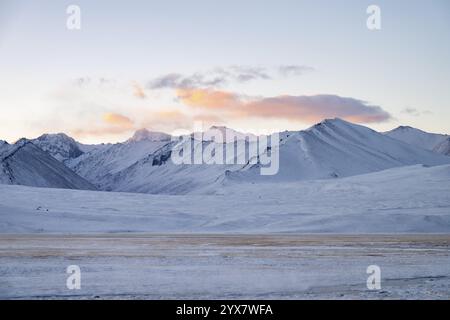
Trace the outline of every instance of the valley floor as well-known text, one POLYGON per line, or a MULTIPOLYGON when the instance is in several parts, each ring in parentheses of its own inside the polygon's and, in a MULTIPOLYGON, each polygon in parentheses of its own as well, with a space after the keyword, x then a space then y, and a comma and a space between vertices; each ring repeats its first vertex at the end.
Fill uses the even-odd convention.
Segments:
POLYGON ((227 235, 167 235, 128 234, 49 235, 0 234, 0 299, 46 298, 91 299, 294 299, 450 299, 450 235, 227 235), (69 290, 66 286, 66 268, 70 265, 78 265, 81 270, 81 290, 69 290), (369 291, 366 286, 367 276, 366 270, 369 265, 378 265, 381 269, 381 290, 369 291))

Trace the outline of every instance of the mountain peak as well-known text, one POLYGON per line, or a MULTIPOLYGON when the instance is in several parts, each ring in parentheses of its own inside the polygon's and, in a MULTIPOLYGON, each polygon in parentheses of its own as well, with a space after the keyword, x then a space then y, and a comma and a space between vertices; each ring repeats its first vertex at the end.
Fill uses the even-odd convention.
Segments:
POLYGON ((70 144, 77 145, 77 144, 76 140, 64 133, 46 133, 33 140, 33 142, 43 142, 55 144, 70 144))
POLYGON ((153 132, 144 128, 136 131, 132 137, 127 141, 132 142, 137 142, 145 140, 152 141, 167 141, 171 139, 171 136, 165 133, 159 132, 153 132))
POLYGON ((211 129, 220 129, 218 130, 225 129, 230 129, 225 126, 220 126, 214 125, 209 128, 211 129))
POLYGON ((385 134, 398 133, 406 133, 408 132, 415 133, 413 132, 427 135, 435 135, 445 137, 449 137, 449 135, 447 134, 437 133, 425 131, 414 127, 409 126, 405 126, 401 125, 389 131, 385 132, 385 134))
POLYGON ((421 148, 443 154, 448 155, 450 152, 450 146, 445 144, 445 140, 450 136, 441 134, 431 133, 415 128, 408 126, 400 126, 392 130, 384 133, 386 135, 390 137, 421 148))
POLYGON ((230 142, 234 142, 236 138, 236 140, 243 140, 252 139, 256 138, 256 135, 249 133, 245 133, 229 128, 225 126, 219 126, 216 125, 212 126, 207 130, 203 132, 203 139, 206 141, 212 140, 208 137, 213 134, 215 130, 220 131, 222 134, 224 140, 223 141, 228 143, 230 142))
POLYGON ((391 132, 400 131, 411 131, 424 132, 426 132, 419 129, 409 126, 405 126, 401 125, 403 126, 398 126, 398 127, 392 130, 391 131, 391 132))
POLYGON ((37 138, 38 140, 49 139, 59 139, 66 140, 75 141, 73 138, 68 135, 64 133, 46 133, 44 134, 43 134, 37 138))
POLYGON ((233 133, 244 134, 244 133, 228 127, 227 126, 223 126, 213 125, 207 130, 203 132, 208 132, 212 130, 218 130, 222 132, 224 134, 229 133, 229 134, 233 133))
POLYGON ((325 125, 332 124, 336 125, 340 124, 354 126, 352 125, 357 125, 355 124, 337 117, 335 118, 329 118, 325 119, 315 125, 325 125))
POLYGON ((322 122, 327 123, 333 123, 340 122, 349 123, 349 122, 342 119, 338 117, 334 117, 336 118, 327 118, 322 121, 322 122))
POLYGON ((14 145, 19 146, 24 146, 26 144, 32 142, 28 139, 26 138, 22 138, 18 140, 14 143, 14 145))
POLYGON ((329 119, 325 119, 309 128, 308 130, 321 128, 322 127, 336 126, 345 127, 362 127, 362 126, 347 121, 340 118, 327 118, 329 119))
POLYGON ((77 157, 84 153, 80 149, 79 144, 71 137, 64 133, 58 133, 54 134, 44 134, 33 140, 30 141, 44 151, 47 152, 56 159, 60 161, 65 161, 69 159, 77 157))

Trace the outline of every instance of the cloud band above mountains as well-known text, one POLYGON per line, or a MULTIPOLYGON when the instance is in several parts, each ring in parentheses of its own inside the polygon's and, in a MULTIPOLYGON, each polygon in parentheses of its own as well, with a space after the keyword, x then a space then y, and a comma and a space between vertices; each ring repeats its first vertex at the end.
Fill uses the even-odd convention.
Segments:
POLYGON ((272 97, 252 98, 242 96, 235 93, 218 89, 229 83, 243 83, 255 80, 269 80, 276 76, 288 77, 301 75, 307 72, 314 71, 313 67, 298 65, 282 65, 275 68, 271 68, 243 66, 232 66, 224 68, 216 68, 207 72, 184 75, 176 73, 168 74, 150 81, 147 86, 148 89, 174 89, 179 102, 197 112, 201 117, 218 118, 224 121, 237 119, 250 118, 282 119, 307 123, 312 123, 328 118, 338 117, 358 123, 373 123, 382 122, 390 119, 391 115, 379 106, 370 104, 365 101, 349 97, 327 94, 321 94, 309 96, 284 95, 272 97))
POLYGON ((327 118, 333 118, 338 117, 350 121, 360 123, 371 123, 382 122, 390 119, 391 115, 380 107, 375 105, 371 105, 364 101, 358 99, 347 97, 341 97, 337 95, 328 95, 298 96, 287 95, 253 99, 243 98, 236 94, 230 92, 207 89, 200 89, 177 89, 177 97, 186 105, 210 114, 220 115, 225 118, 241 118, 250 117, 284 119, 308 123, 317 122, 327 118))
MULTIPOLYGON (((74 122, 63 119, 66 126, 64 130, 74 133, 78 136, 91 136, 126 135, 135 130, 142 128, 168 132, 181 128, 190 128, 195 121, 201 121, 206 125, 219 125, 236 126, 253 131, 265 130, 270 132, 295 128, 319 122, 326 118, 340 118, 356 123, 366 124, 383 122, 392 119, 391 115, 379 106, 371 104, 363 100, 330 94, 298 95, 250 96, 224 89, 228 84, 245 83, 258 80, 267 80, 284 77, 298 76, 315 70, 311 67, 298 65, 285 65, 274 67, 230 66, 211 69, 207 72, 199 72, 189 75, 174 73, 153 79, 145 86, 136 81, 126 82, 126 91, 120 82, 103 78, 83 77, 74 82, 68 99, 64 95, 64 102, 82 100, 76 104, 92 111, 84 117, 82 128, 74 122), (159 89, 171 89, 164 92, 151 92, 159 89), (130 90, 134 98, 130 100, 130 90)), ((80 112, 76 111, 71 104, 72 115, 78 116, 80 112)), ((62 123, 60 119, 53 122, 62 123)))

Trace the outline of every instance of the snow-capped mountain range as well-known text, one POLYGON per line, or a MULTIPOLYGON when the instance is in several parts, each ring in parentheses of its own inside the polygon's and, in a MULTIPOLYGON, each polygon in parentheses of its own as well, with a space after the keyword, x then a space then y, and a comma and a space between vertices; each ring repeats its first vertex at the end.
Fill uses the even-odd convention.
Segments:
POLYGON ((431 166, 448 163, 449 158, 386 136, 366 127, 354 124, 338 119, 325 120, 304 131, 281 133, 280 156, 280 169, 278 174, 273 177, 259 176, 254 169, 257 165, 249 170, 237 173, 253 180, 293 181, 311 179, 337 178, 379 171, 395 167, 417 164, 423 164, 431 166))
MULTIPOLYGON (((234 164, 224 165, 194 164, 175 165, 170 159, 175 144, 169 135, 143 129, 136 132, 134 136, 122 143, 94 145, 84 145, 64 134, 46 134, 32 140, 22 139, 12 145, 0 140, 0 183, 45 187, 149 193, 181 194, 192 193, 214 193, 224 185, 263 182, 273 183, 320 179, 332 179, 363 174, 392 168, 418 164, 429 166, 450 164, 450 136, 427 133, 410 127, 401 127, 385 133, 380 133, 363 126, 336 119, 323 121, 306 130, 280 133, 279 153, 280 157, 279 172, 273 176, 260 176, 260 164, 234 164)), ((226 143, 218 143, 216 147, 225 148, 234 142, 227 138, 230 132, 239 140, 250 136, 225 127, 213 127, 209 130, 218 130, 226 135, 226 143)), ((206 136, 205 140, 192 144, 192 151, 216 143, 206 136)), ((253 142, 245 141, 247 146, 253 142)), ((190 138, 195 141, 195 134, 190 138)))

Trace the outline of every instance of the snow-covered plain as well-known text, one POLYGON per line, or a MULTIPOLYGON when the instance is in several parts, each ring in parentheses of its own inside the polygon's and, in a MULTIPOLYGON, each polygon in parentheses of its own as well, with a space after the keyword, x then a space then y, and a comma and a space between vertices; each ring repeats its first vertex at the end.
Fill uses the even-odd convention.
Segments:
POLYGON ((40 188, 5 185, 0 185, 0 233, 104 233, 127 232, 190 233, 280 233, 305 232, 358 233, 450 233, 450 165, 431 167, 416 165, 346 178, 295 182, 282 184, 274 183, 245 183, 229 180, 212 185, 197 194, 181 195, 156 195, 40 188))

